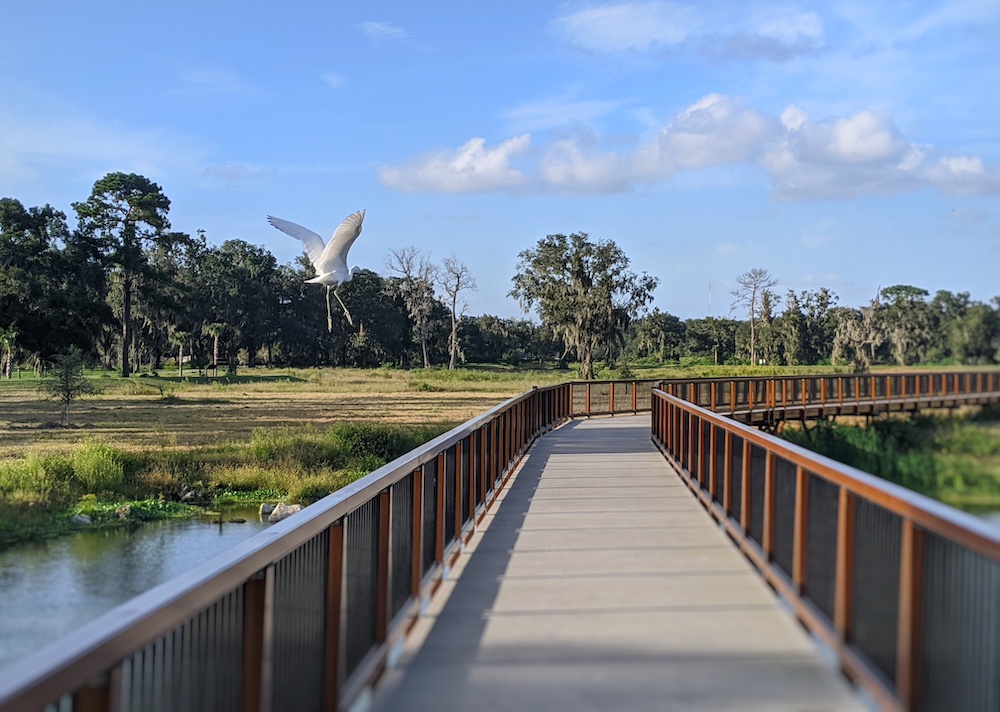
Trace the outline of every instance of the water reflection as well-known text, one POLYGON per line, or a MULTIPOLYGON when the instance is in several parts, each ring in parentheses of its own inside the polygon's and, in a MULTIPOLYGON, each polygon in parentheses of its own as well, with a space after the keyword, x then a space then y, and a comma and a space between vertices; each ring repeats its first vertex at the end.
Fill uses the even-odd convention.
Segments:
POLYGON ((0 553, 0 668, 52 641, 119 604, 193 567, 265 528, 267 524, 260 521, 255 509, 231 509, 224 513, 224 519, 245 518, 246 523, 230 523, 218 517, 147 523, 132 529, 109 531, 86 531, 67 537, 16 546, 0 553))

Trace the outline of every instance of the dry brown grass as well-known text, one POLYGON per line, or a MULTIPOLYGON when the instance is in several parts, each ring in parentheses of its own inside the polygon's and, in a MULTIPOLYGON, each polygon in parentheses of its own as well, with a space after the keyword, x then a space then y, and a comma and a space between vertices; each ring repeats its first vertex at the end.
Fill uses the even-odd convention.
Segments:
POLYGON ((20 458, 29 452, 67 453, 85 440, 96 440, 129 449, 160 447, 181 449, 232 441, 245 442, 256 428, 313 426, 323 427, 339 421, 420 425, 463 422, 534 385, 556 382, 561 376, 547 372, 511 373, 472 372, 460 377, 439 371, 424 372, 380 370, 329 369, 325 370, 257 372, 244 382, 182 382, 178 379, 96 379, 103 392, 74 403, 71 412, 72 428, 55 427, 61 418, 58 404, 41 396, 32 380, 0 382, 0 459, 20 458))

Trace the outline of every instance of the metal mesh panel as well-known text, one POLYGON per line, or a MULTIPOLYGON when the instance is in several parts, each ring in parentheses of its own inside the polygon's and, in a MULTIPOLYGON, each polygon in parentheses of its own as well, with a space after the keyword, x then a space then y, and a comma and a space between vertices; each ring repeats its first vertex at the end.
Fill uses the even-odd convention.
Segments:
POLYGON ((763 448, 753 445, 751 449, 750 490, 750 524, 748 533, 751 539, 763 547, 763 521, 765 489, 766 454, 763 448))
POLYGON ((590 412, 594 414, 610 412, 610 388, 608 383, 591 383, 591 393, 590 412))
POLYGON ((410 596, 413 560, 413 473, 390 486, 391 508, 391 591, 390 616, 395 616, 402 608, 410 596))
POLYGON ((124 660, 122 664, 121 710, 125 712, 153 710, 157 712, 215 710, 240 710, 242 702, 243 591, 240 587, 195 617, 124 660))
POLYGON ((475 501, 477 505, 483 502, 482 466, 483 456, 483 431, 481 427, 473 433, 470 437, 474 445, 474 456, 471 460, 471 473, 472 485, 475 489, 475 501))
POLYGON ((700 442, 699 427, 702 421, 695 414, 690 414, 689 419, 690 437, 687 442, 690 448, 689 457, 689 472, 691 476, 697 478, 699 470, 700 458, 700 442))
POLYGON ((639 411, 651 409, 652 399, 652 389, 654 384, 648 382, 646 383, 638 383, 636 386, 637 390, 636 401, 636 406, 639 411))
POLYGON ((855 511, 853 596, 851 632, 851 643, 859 650, 890 680, 895 681, 900 561, 900 517, 864 500, 858 500, 855 511))
POLYGON ((716 426, 716 450, 715 463, 714 482, 715 492, 712 499, 716 502, 721 503, 723 496, 724 478, 726 462, 726 454, 725 443, 726 431, 716 426))
POLYGON ((436 549, 438 505, 437 496, 437 460, 434 459, 424 464, 423 475, 423 528, 421 537, 422 541, 422 575, 429 571, 435 562, 436 549))
POLYGON ((277 562, 274 569, 273 644, 273 696, 275 707, 288 706, 297 709, 318 709, 322 707, 323 694, 324 622, 329 555, 329 535, 325 530, 277 562))
POLYGON ((929 712, 936 710, 949 711, 1000 710, 1000 561, 992 560, 928 532, 925 536, 924 561, 921 681, 922 685, 922 710, 929 712))
POLYGON ((378 498, 374 498, 345 517, 346 557, 346 585, 344 593, 346 604, 346 674, 348 678, 376 643, 376 614, 379 518, 378 498))
POLYGON ((810 600, 832 621, 834 616, 836 557, 836 549, 839 503, 839 487, 813 474, 808 474, 807 555, 805 586, 805 596, 810 600))
POLYGON ((461 506, 463 514, 462 519, 463 524, 467 523, 471 521, 472 515, 469 510, 469 494, 472 490, 473 486, 473 477, 472 456, 471 449, 474 436, 470 435, 462 441, 462 447, 461 470, 462 473, 461 506))
POLYGON ((702 489, 707 488, 707 484, 710 473, 711 453, 711 430, 712 426, 709 422, 702 420, 700 431, 700 444, 701 454, 699 460, 701 464, 699 479, 702 489))
POLYGON ((774 525, 774 541, 773 560, 790 579, 792 575, 794 544, 794 523, 797 482, 795 465, 781 457, 775 457, 775 478, 774 525))
POLYGON ((731 505, 729 509, 729 515, 735 515, 739 519, 739 501, 737 497, 738 492, 736 488, 742 489, 741 485, 743 462, 744 440, 740 437, 734 435, 731 439, 731 486, 734 488, 731 493, 731 505))
POLYGON ((455 448, 452 447, 445 451, 445 463, 444 482, 445 486, 444 539, 446 544, 455 538, 455 515, 457 502, 456 479, 456 457, 455 448))

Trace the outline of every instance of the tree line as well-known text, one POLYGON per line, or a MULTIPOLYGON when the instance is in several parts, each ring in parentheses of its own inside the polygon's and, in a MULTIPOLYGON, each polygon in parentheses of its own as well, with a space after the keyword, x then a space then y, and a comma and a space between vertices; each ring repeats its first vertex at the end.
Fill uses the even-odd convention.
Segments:
POLYGON ((323 291, 303 283, 315 274, 306 256, 281 266, 268 250, 238 239, 211 246, 203 230, 191 235, 171 229, 170 202, 159 185, 138 174, 110 173, 96 182, 88 199, 72 204, 77 226, 53 206, 26 207, 14 198, 0 198, 0 376, 9 377, 16 364, 42 371, 47 363, 77 347, 89 363, 130 373, 161 368, 168 360, 197 367, 286 366, 425 367, 463 363, 580 363, 581 378, 594 378, 599 362, 611 369, 684 360, 718 363, 816 364, 841 362, 861 371, 879 363, 996 363, 1000 358, 1000 296, 988 304, 972 300, 970 295, 899 285, 883 288, 870 304, 857 308, 838 306, 838 297, 828 289, 778 293, 778 280, 759 267, 737 276, 730 316, 683 320, 659 309, 646 312, 659 278, 630 271, 628 256, 612 241, 592 240, 588 234, 549 235, 521 253, 509 295, 539 320, 467 314, 462 292, 476 288, 474 276, 453 256, 438 264, 415 248, 394 249, 386 256, 387 275, 363 269, 341 292, 356 320, 353 328, 342 318, 328 331, 323 291))

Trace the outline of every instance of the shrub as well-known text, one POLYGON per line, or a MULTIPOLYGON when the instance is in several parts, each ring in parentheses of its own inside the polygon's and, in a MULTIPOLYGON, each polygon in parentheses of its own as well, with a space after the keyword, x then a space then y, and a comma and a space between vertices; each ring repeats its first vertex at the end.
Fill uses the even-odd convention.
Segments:
POLYGON ((75 477, 87 492, 98 494, 103 493, 122 494, 125 483, 125 474, 124 459, 121 452, 103 443, 90 441, 85 443, 73 453, 71 461, 75 477))

